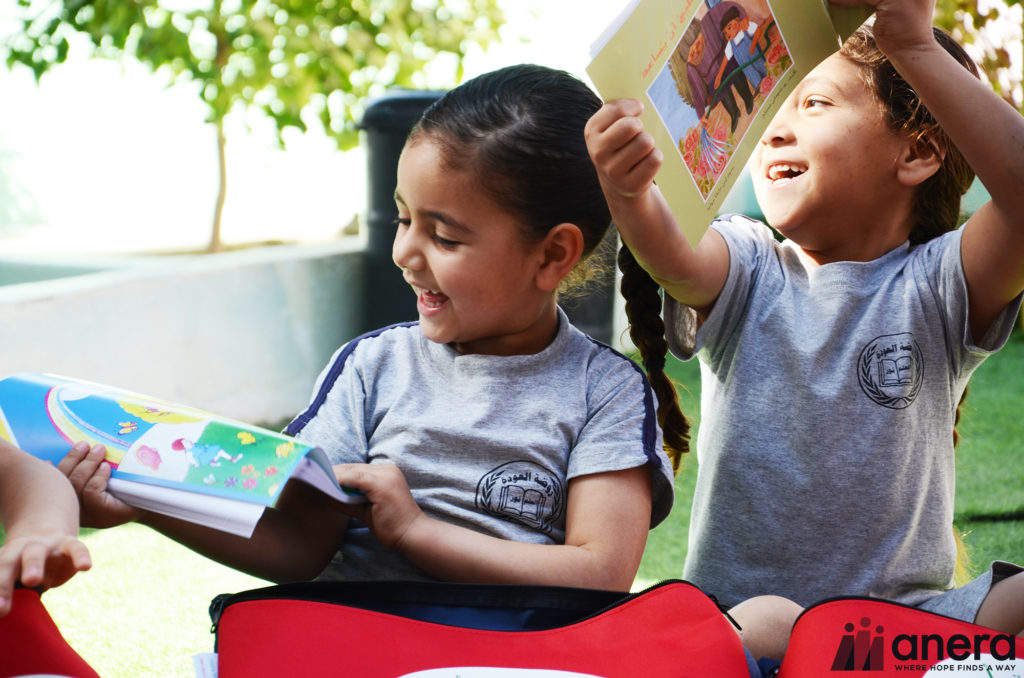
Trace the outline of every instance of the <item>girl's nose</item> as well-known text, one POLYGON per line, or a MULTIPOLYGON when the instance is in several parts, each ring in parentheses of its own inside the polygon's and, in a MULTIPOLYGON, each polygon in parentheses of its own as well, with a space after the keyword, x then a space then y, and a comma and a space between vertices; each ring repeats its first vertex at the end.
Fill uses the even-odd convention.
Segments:
POLYGON ((418 270, 423 267, 424 260, 414 227, 409 225, 400 224, 397 229, 393 243, 392 256, 394 263, 401 269, 418 270))

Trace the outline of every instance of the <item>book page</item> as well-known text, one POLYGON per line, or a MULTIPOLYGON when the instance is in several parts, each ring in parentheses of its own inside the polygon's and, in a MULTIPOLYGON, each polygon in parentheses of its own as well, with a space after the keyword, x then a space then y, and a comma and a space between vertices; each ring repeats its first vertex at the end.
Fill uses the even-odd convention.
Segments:
POLYGON ((208 495, 197 494, 186 490, 143 484, 112 477, 108 484, 110 493, 129 505, 248 538, 251 536, 266 507, 263 505, 208 495))
MULTIPOLYGON (((840 41, 826 3, 818 0, 640 0, 599 51, 586 71, 605 100, 638 98, 646 108, 641 120, 665 156, 656 181, 691 246, 695 246, 708 228, 772 117, 799 81, 822 60, 839 49, 840 41)), ((845 29, 856 21, 845 8, 834 8, 843 16, 845 29)), ((864 9, 857 7, 852 14, 864 17, 864 9)))
MULTIPOLYGON (((169 403, 116 388, 55 375, 23 374, 0 380, 0 406, 5 434, 17 445, 32 454, 57 464, 76 441, 105 444, 113 478, 270 506, 274 504, 292 471, 315 448, 285 435, 176 404, 169 403)), ((321 472, 330 483, 335 481, 329 466, 321 472)))

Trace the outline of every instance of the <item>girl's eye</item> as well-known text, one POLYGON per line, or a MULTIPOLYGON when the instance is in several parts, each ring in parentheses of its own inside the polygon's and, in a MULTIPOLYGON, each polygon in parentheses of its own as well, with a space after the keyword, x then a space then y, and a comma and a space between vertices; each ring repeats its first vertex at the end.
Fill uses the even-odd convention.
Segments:
POLYGON ((453 249, 459 245, 460 243, 456 241, 446 239, 440 236, 435 233, 432 237, 437 244, 443 248, 448 249, 453 249))
POLYGON ((411 219, 407 218, 402 218, 400 217, 393 220, 393 224, 396 228, 399 227, 408 227, 411 223, 411 219))

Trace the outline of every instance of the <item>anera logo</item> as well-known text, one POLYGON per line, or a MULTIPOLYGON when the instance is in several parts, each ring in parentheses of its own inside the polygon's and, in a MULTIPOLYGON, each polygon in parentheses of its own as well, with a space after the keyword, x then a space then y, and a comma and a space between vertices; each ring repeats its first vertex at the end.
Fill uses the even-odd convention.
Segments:
POLYGON ((864 617, 859 622, 859 629, 852 623, 847 623, 844 628, 846 632, 842 637, 832 665, 832 671, 884 671, 884 635, 884 627, 878 625, 872 631, 870 618, 864 617))

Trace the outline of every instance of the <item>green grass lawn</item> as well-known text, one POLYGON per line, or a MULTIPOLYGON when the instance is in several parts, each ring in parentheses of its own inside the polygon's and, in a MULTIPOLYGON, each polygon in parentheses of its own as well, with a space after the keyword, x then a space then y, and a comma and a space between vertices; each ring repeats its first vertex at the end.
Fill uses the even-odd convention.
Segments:
MULTIPOLYGON (((128 525, 105 531, 83 531, 94 558, 95 568, 45 595, 44 600, 66 637, 104 678, 192 677, 192 654, 213 650, 207 606, 215 594, 262 586, 266 583, 214 563, 139 525, 128 525)), ((1024 337, 1018 329, 1007 348, 985 363, 974 378, 961 426, 962 441, 958 456, 957 521, 965 533, 975 573, 996 557, 1024 564, 1024 465, 1020 458, 1024 445, 1024 391, 1021 387, 1024 374, 1024 337)), ((691 456, 676 482, 678 500, 671 516, 651 534, 637 581, 638 587, 663 579, 679 577, 685 554, 690 501, 695 473, 695 458, 691 456)), ((672 363, 673 376, 686 388, 681 395, 684 409, 697 426, 699 380, 695 364, 672 363)))

